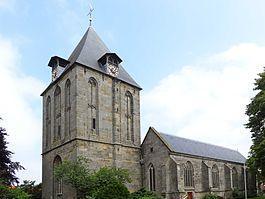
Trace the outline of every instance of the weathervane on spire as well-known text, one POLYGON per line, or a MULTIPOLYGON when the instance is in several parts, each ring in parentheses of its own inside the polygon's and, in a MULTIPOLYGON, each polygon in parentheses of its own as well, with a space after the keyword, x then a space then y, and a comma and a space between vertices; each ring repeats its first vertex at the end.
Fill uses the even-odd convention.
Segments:
POLYGON ((92 4, 89 4, 89 8, 90 6, 88 15, 89 17, 89 25, 91 28, 92 24, 92 12, 94 11, 94 7, 93 9, 92 4))

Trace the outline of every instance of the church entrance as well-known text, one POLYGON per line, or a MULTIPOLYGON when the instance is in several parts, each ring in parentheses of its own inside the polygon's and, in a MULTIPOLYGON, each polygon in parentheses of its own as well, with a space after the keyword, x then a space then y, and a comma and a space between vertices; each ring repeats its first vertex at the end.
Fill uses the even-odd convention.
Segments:
POLYGON ((188 195, 187 199, 193 199, 193 193, 191 192, 186 193, 188 194, 188 195))

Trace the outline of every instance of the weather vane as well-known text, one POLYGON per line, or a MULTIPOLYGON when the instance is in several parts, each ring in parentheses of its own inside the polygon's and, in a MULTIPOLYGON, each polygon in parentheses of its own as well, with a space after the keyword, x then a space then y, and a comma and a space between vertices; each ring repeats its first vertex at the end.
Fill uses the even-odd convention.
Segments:
POLYGON ((89 17, 89 25, 91 28, 92 22, 92 12, 94 11, 94 7, 93 9, 92 4, 89 4, 89 8, 90 6, 88 15, 89 17))

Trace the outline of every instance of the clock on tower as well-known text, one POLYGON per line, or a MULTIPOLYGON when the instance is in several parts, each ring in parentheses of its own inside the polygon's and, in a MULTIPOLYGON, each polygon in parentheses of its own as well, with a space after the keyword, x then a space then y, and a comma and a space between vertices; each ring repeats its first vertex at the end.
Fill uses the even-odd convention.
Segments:
POLYGON ((119 73, 119 65, 122 61, 118 56, 117 54, 113 53, 106 53, 106 54, 102 56, 99 60, 99 62, 104 68, 108 74, 114 77, 117 77, 119 73))

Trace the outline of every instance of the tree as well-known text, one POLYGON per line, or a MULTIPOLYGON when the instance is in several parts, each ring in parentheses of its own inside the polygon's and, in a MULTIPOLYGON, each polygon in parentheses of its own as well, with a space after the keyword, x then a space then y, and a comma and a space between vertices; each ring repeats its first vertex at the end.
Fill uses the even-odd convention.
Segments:
POLYGON ((0 198, 3 199, 28 199, 30 198, 28 194, 18 187, 11 186, 7 186, 0 183, 0 198))
POLYGON ((112 198, 121 199, 127 199, 129 196, 129 192, 125 184, 126 183, 130 182, 129 174, 128 174, 127 170, 115 168, 102 167, 99 171, 90 171, 87 166, 88 161, 84 158, 79 158, 74 162, 66 161, 61 164, 55 168, 55 175, 57 179, 62 179, 66 183, 72 185, 77 191, 77 198, 83 198, 106 199, 114 199, 112 198))
POLYGON ((127 170, 117 168, 113 168, 103 167, 92 175, 93 183, 94 185, 92 190, 91 191, 91 195, 93 198, 100 199, 114 199, 112 198, 119 199, 127 199, 129 196, 129 192, 125 184, 126 183, 130 181, 129 175, 127 171, 127 170))
POLYGON ((254 98, 252 98, 250 103, 251 104, 247 105, 246 113, 248 116, 248 123, 246 124, 246 128, 249 128, 251 132, 252 136, 252 141, 253 141, 252 145, 250 149, 250 155, 248 161, 248 165, 250 169, 256 172, 259 180, 261 181, 265 181, 265 71, 257 75, 260 76, 255 80, 254 87, 255 85, 254 90, 258 92, 257 93, 254 98))
MULTIPOLYGON (((24 169, 24 167, 19 164, 21 163, 17 162, 13 162, 11 161, 11 157, 13 153, 7 149, 7 145, 8 143, 6 140, 5 136, 7 136, 6 130, 4 128, 0 127, 0 179, 1 179, 3 184, 8 185, 12 185, 15 183, 19 183, 18 179, 15 174, 16 174, 16 171, 24 169)), ((1 121, 1 117, 0 119, 1 121)))
POLYGON ((40 183, 36 185, 35 186, 35 181, 30 181, 26 180, 22 182, 24 183, 22 184, 18 187, 26 193, 29 194, 31 199, 41 199, 42 193, 42 184, 40 183))
POLYGON ((162 199, 161 197, 157 196, 154 192, 146 190, 145 188, 141 188, 141 189, 133 193, 132 192, 129 198, 132 199, 162 199))

